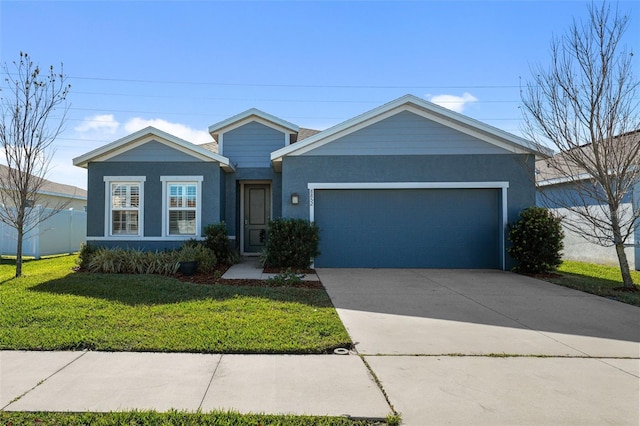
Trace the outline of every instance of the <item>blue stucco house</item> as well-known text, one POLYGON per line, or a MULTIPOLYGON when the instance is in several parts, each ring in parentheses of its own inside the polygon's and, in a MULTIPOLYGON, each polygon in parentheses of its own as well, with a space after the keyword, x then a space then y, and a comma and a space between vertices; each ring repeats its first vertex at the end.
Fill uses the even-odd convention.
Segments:
POLYGON ((408 94, 323 131, 309 130, 254 108, 209 126, 212 142, 199 146, 153 128, 146 128, 74 159, 74 165, 88 169, 88 210, 87 241, 97 245, 160 249, 178 246, 186 239, 198 238, 204 225, 226 221, 231 242, 245 255, 259 254, 264 245, 268 220, 279 217, 303 218, 316 222, 320 229, 320 256, 315 259, 315 267, 364 267, 511 268, 512 262, 506 253, 506 224, 517 219, 519 211, 536 203, 534 163, 542 155, 526 140, 408 94))

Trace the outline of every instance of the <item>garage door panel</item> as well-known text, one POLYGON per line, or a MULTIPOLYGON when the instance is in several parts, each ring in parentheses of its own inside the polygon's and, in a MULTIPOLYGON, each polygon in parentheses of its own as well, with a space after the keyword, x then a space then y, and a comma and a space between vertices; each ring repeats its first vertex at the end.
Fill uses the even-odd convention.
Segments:
POLYGON ((359 190, 316 190, 314 207, 315 219, 320 229, 320 248, 322 253, 316 260, 316 267, 421 267, 444 268, 499 268, 498 246, 500 203, 498 189, 389 189, 359 190))

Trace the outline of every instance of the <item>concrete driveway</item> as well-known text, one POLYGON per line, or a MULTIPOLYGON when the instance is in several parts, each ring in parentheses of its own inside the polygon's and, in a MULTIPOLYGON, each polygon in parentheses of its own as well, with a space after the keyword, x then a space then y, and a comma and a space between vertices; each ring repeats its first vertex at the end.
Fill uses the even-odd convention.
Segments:
POLYGON ((447 424, 530 424, 534 425, 555 424, 639 424, 640 309, 635 307, 507 272, 488 270, 370 269, 318 269, 318 273, 355 345, 383 386, 391 403, 409 425, 447 424))

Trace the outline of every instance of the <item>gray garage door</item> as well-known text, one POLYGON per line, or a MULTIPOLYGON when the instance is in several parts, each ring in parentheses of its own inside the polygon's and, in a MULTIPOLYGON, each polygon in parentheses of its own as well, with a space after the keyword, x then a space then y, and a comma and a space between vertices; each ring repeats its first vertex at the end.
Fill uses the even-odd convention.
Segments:
POLYGON ((467 268, 500 268, 500 194, 498 189, 333 189, 319 190, 315 191, 314 209, 315 221, 320 229, 320 246, 321 254, 315 261, 315 267, 366 267, 467 268))

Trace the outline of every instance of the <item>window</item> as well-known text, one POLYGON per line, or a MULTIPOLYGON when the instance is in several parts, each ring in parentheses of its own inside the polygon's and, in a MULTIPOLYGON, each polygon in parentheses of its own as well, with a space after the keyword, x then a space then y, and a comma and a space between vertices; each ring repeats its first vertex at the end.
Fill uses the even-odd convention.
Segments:
POLYGON ((197 188, 196 184, 178 184, 168 183, 169 203, 168 213, 169 217, 169 235, 196 235, 197 188))
POLYGON ((164 206, 164 228, 166 236, 199 236, 201 201, 201 185, 202 177, 198 176, 164 176, 160 178, 163 182, 164 206))
POLYGON ((105 227, 107 236, 142 236, 143 188, 144 177, 118 177, 108 176, 104 178, 106 186, 106 194, 107 198, 106 203, 108 207, 105 227))

